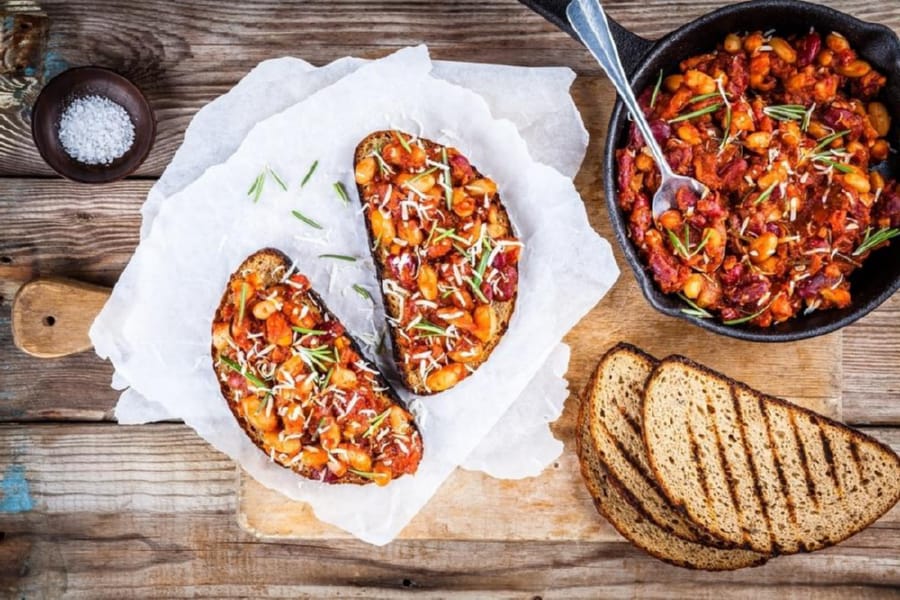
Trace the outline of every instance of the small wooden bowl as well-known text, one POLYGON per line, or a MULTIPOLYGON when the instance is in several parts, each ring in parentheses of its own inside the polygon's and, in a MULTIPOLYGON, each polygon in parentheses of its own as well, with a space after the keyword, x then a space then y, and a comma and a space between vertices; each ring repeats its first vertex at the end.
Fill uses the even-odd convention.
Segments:
POLYGON ((132 174, 145 160, 155 139, 156 124, 152 109, 143 94, 132 82, 111 70, 98 67, 80 67, 67 70, 53 79, 44 87, 33 106, 31 122, 33 139, 42 157, 57 173, 70 180, 83 183, 105 183, 115 181, 132 174), (134 126, 134 140, 130 149, 123 155, 108 165, 90 165, 79 162, 67 154, 60 141, 58 134, 60 118, 67 105, 76 98, 91 95, 103 96, 122 106, 128 113, 134 126))

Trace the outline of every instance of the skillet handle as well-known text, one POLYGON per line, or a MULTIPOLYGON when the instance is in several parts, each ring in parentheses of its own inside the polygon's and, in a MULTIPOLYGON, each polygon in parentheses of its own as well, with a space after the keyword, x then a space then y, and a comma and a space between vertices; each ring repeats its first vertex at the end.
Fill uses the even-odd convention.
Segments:
MULTIPOLYGON (((607 18, 612 36, 617 46, 622 64, 627 74, 631 76, 655 42, 634 34, 607 15, 607 18)), ((570 0, 518 0, 523 4, 536 12, 580 42, 579 38, 570 25, 566 16, 566 9, 570 0)))

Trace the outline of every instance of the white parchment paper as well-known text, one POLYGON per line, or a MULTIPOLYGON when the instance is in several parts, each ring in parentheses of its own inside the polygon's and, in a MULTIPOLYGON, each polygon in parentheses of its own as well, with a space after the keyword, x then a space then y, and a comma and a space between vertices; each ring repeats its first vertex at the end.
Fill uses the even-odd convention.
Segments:
POLYGON ((162 205, 149 233, 134 254, 130 310, 122 317, 121 336, 93 335, 98 354, 111 357, 121 377, 143 395, 179 417, 264 484, 312 505, 318 517, 374 544, 391 541, 460 462, 464 460, 526 388, 564 334, 603 296, 618 274, 608 244, 589 227, 583 205, 569 178, 533 160, 512 122, 494 119, 480 95, 432 77, 425 48, 406 49, 364 66, 281 113, 254 126, 236 152, 223 164, 212 168, 162 205), (509 212, 526 247, 521 260, 519 301, 509 330, 486 364, 453 390, 421 400, 413 399, 425 443, 425 456, 416 477, 403 477, 385 488, 327 485, 299 480, 295 474, 272 463, 241 432, 220 395, 209 357, 209 323, 229 274, 247 255, 265 245, 277 246, 294 258, 330 307, 359 339, 375 338, 382 324, 374 322, 372 306, 349 289, 355 282, 375 292, 376 283, 356 202, 344 207, 330 188, 338 179, 354 190, 349 164, 357 141, 375 129, 399 127, 460 148, 482 170, 497 180, 509 212), (266 164, 287 179, 292 191, 282 192, 270 182, 258 205, 246 196, 247 187, 266 164), (325 226, 322 232, 310 230, 290 216, 290 209, 299 209, 325 226), (300 194, 297 184, 314 160, 320 161, 317 173, 300 194), (339 263, 318 257, 324 252, 360 256, 356 263, 339 263))
MULTIPOLYGON (((146 237, 162 202, 197 178, 205 170, 232 155, 253 125, 339 80, 369 61, 345 57, 318 69, 300 59, 287 57, 261 62, 232 89, 197 112, 185 135, 184 141, 160 179, 154 184, 142 209, 144 219, 140 237, 146 237)), ((473 90, 485 99, 495 117, 507 118, 515 124, 535 158, 569 176, 576 174, 589 140, 577 110, 567 91, 575 76, 569 68, 533 68, 434 61, 431 75, 473 90)), ((568 360, 545 365, 512 408, 462 466, 472 470, 481 470, 499 478, 519 478, 537 475, 560 455, 563 445, 551 435, 547 423, 558 417, 568 393, 564 377, 568 360), (490 444, 489 439, 511 440, 506 444, 490 444)), ((178 418, 168 413, 162 405, 148 400, 131 387, 123 390, 115 412, 120 424, 137 424, 178 418)), ((136 263, 123 273, 116 296, 97 320, 96 331, 116 332, 116 318, 131 305, 128 291, 136 263)), ((113 385, 118 389, 128 388, 128 382, 117 372, 113 385)), ((555 356, 569 356, 564 343, 555 356)))

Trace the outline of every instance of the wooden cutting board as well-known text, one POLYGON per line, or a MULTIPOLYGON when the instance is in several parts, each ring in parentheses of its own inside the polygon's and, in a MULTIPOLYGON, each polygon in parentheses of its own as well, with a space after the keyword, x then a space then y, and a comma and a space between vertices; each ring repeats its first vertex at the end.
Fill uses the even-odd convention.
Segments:
MULTIPOLYGON (((552 427, 555 436, 566 444, 562 456, 538 477, 521 480, 497 480, 483 474, 458 469, 400 535, 398 539, 604 541, 620 539, 614 529, 597 514, 582 482, 574 445, 574 425, 581 393, 602 353, 619 341, 628 341, 659 357, 677 352, 710 366, 767 393, 785 398, 834 418, 841 419, 841 332, 790 344, 760 344, 725 338, 656 312, 644 300, 631 273, 624 271, 611 292, 596 306, 564 340, 573 348, 568 377, 570 393, 563 415, 552 427)), ((261 537, 315 540, 351 538, 349 534, 317 520, 308 504, 289 500, 280 493, 267 489, 242 471, 238 475, 239 495, 238 522, 245 530, 261 537)), ((627 268, 619 255, 617 262, 627 268)))
MULTIPOLYGON (((400 535, 401 539, 600 541, 618 539, 618 535, 595 511, 581 481, 573 443, 574 421, 581 393, 597 360, 607 348, 619 341, 629 341, 660 357, 673 353, 681 353, 762 390, 839 419, 841 415, 841 333, 788 344, 759 344, 725 338, 655 312, 643 299, 631 273, 624 272, 611 291, 564 340, 573 348, 568 377, 571 393, 562 418, 552 426, 555 436, 566 444, 562 456, 538 477, 521 480, 496 480, 480 473, 457 470, 400 535)), ((89 349, 88 327, 108 296, 110 290, 66 280, 37 280, 22 287, 13 304, 12 323, 15 344, 27 352, 44 357, 60 356, 89 349)), ((318 521, 307 504, 295 502, 262 486, 241 471, 237 483, 239 490, 238 521, 243 528, 259 537, 316 540, 350 538, 349 534, 318 521)))

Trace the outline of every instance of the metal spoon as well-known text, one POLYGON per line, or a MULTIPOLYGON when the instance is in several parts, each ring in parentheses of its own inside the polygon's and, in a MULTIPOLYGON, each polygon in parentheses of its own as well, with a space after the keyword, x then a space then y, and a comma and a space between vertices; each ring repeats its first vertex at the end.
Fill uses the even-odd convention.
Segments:
POLYGON ((653 198, 652 205, 652 213, 655 220, 668 210, 676 207, 676 191, 685 187, 691 190, 699 197, 704 196, 708 190, 702 183, 690 177, 675 174, 667 162, 637 101, 629 84, 620 60, 616 46, 611 34, 605 14, 598 0, 573 0, 568 6, 566 11, 569 21, 583 42, 607 74, 630 112, 654 158, 661 175, 661 183, 653 198))

